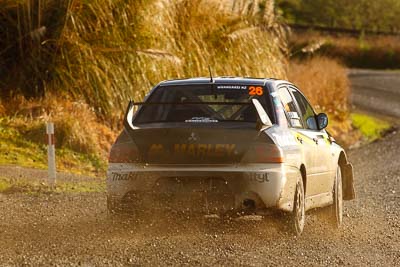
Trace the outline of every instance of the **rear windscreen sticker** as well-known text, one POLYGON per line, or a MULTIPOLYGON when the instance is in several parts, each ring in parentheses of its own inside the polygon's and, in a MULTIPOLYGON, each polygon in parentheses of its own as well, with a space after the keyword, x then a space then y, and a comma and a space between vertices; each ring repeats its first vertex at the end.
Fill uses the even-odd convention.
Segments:
POLYGON ((221 85, 217 86, 217 89, 224 90, 222 89, 237 90, 248 90, 248 94, 251 96, 261 96, 264 94, 264 90, 263 87, 259 86, 255 86, 237 85, 221 85))
POLYGON ((193 118, 186 120, 185 121, 185 122, 204 123, 215 123, 219 121, 217 120, 212 118, 204 117, 193 117, 193 118))
POLYGON ((263 89, 264 88, 257 86, 259 87, 251 86, 248 89, 249 95, 254 96, 256 95, 261 96, 264 94, 263 89))
POLYGON ((226 89, 241 90, 247 90, 248 87, 247 86, 239 85, 220 85, 216 87, 218 88, 216 89, 226 89))

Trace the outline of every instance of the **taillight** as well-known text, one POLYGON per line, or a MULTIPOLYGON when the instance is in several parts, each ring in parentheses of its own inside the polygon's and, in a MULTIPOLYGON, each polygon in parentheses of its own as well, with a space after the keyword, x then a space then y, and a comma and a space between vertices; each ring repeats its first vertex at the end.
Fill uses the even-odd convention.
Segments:
POLYGON ((128 144, 117 144, 113 146, 112 146, 109 157, 109 163, 131 163, 138 162, 139 160, 139 152, 135 146, 131 144, 127 143, 128 144))
POLYGON ((251 145, 244 158, 243 157, 243 162, 248 163, 283 163, 284 161, 283 155, 281 149, 277 146, 273 144, 257 143, 252 145, 251 145))

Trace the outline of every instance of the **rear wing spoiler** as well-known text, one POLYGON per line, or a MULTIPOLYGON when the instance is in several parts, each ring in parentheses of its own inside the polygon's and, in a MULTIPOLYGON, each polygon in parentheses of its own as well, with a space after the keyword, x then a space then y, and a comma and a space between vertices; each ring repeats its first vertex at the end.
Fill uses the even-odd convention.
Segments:
POLYGON ((126 129, 132 129, 137 128, 131 123, 133 122, 134 108, 135 106, 150 105, 208 105, 254 105, 258 115, 260 121, 264 127, 269 127, 273 125, 267 113, 262 106, 258 99, 253 98, 250 102, 182 102, 138 102, 136 103, 132 100, 130 100, 124 116, 124 125, 126 129))

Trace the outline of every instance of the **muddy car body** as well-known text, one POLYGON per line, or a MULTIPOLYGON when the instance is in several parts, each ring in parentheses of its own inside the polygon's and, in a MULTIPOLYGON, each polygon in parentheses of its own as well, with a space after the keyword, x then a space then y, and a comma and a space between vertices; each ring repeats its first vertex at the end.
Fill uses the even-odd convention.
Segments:
POLYGON ((159 84, 150 92, 143 103, 129 103, 125 117, 124 128, 111 149, 107 182, 108 208, 111 212, 142 207, 154 208, 160 206, 186 210, 193 209, 208 213, 228 214, 244 212, 259 213, 271 208, 292 213, 294 230, 299 234, 303 230, 305 211, 332 205, 332 216, 337 226, 342 221, 342 200, 354 199, 353 172, 345 152, 325 130, 329 119, 322 113, 317 115, 303 94, 292 84, 285 80, 221 77, 215 79, 199 78, 167 81, 159 84))

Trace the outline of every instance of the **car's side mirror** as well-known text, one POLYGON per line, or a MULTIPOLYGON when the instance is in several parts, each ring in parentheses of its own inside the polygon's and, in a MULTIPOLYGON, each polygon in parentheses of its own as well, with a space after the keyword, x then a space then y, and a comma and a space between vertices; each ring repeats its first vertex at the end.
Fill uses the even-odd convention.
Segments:
POLYGON ((319 130, 325 129, 328 125, 328 117, 325 113, 321 113, 317 115, 317 121, 319 130))
POLYGON ((308 129, 314 130, 318 130, 318 128, 316 120, 316 116, 311 116, 307 118, 306 122, 308 129))

